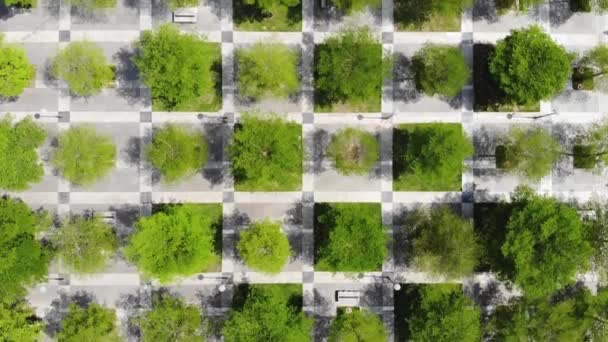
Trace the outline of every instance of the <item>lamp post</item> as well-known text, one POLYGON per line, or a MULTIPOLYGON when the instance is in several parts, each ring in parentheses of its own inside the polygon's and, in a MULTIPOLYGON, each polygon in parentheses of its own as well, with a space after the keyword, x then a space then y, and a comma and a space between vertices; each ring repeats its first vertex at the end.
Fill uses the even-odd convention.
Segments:
POLYGON ((386 116, 376 117, 366 117, 361 114, 357 115, 357 120, 361 121, 365 119, 369 119, 386 120, 394 116, 394 113, 390 113, 390 114, 386 116))
POLYGON ((366 275, 362 273, 359 273, 358 276, 359 279, 363 279, 365 277, 377 278, 384 279, 388 280, 393 286, 393 288, 395 291, 399 291, 401 289, 401 285, 393 280, 391 277, 387 276, 366 275))
POLYGON ((221 117, 215 116, 207 115, 200 113, 197 116, 197 117, 199 120, 203 120, 207 118, 217 118, 221 119, 221 123, 225 124, 228 123, 228 117, 226 116, 219 116, 221 117))
POLYGON ((224 281, 229 279, 229 277, 221 276, 206 276, 202 274, 197 275, 197 279, 201 281, 205 279, 209 279, 222 280, 222 283, 221 282, 219 286, 218 284, 218 291, 221 293, 225 292, 227 288, 225 284, 223 282, 224 281))
POLYGON ((35 113, 34 116, 35 119, 39 119, 43 117, 48 118, 56 118, 60 119, 63 117, 60 115, 49 115, 45 114, 35 113))
POLYGON ((518 115, 515 113, 508 113, 507 116, 508 119, 512 119, 514 117, 518 117, 526 119, 537 120, 541 118, 550 116, 554 115, 558 115, 558 111, 555 109, 552 110, 552 111, 548 113, 535 116, 522 116, 518 115))

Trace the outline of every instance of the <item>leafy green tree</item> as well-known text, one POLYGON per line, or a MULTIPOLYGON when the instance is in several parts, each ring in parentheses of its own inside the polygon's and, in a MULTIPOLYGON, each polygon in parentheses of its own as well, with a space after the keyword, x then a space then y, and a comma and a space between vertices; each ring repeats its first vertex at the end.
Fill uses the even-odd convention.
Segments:
POLYGON ((463 161, 473 154, 474 148, 459 124, 431 123, 429 124, 410 124, 399 126, 395 132, 395 141, 393 153, 394 158, 395 189, 426 191, 449 190, 460 190, 462 173, 465 169, 463 161))
POLYGON ((589 244, 586 240, 584 227, 576 210, 567 204, 559 203, 554 198, 540 197, 525 188, 517 190, 514 197, 517 206, 509 218, 506 229, 506 239, 501 249, 503 254, 514 262, 515 270, 514 282, 521 287, 528 298, 540 298, 545 297, 573 281, 575 273, 586 269, 592 252, 589 244))
POLYGON ((54 231, 51 236, 50 241, 57 251, 57 257, 74 272, 79 273, 94 273, 104 270, 108 264, 109 260, 116 252, 118 243, 116 235, 112 227, 96 216, 90 218, 86 218, 81 216, 76 216, 64 221, 62 227, 54 231))
POLYGON ((551 134, 548 130, 541 127, 537 127, 527 130, 520 127, 513 127, 508 133, 504 139, 504 159, 503 168, 508 172, 518 173, 528 179, 535 181, 540 179, 551 171, 561 152, 560 144, 551 134))
POLYGON ((49 257, 49 253, 36 238, 38 233, 48 228, 52 224, 45 212, 33 213, 28 206, 19 200, 3 197, 0 200, 0 298, 10 301, 17 296, 24 294, 24 286, 29 286, 43 279, 47 273, 49 257))
POLYGON ((155 133, 151 144, 147 146, 145 151, 147 160, 163 175, 165 181, 170 183, 175 182, 201 169, 207 161, 208 148, 207 143, 202 135, 198 132, 185 127, 170 123, 159 129, 155 133))
POLYGON ((591 69, 594 82, 595 89, 599 90, 605 93, 608 92, 608 78, 606 75, 608 72, 608 45, 604 44, 600 44, 585 53, 580 62, 580 65, 591 69))
POLYGON ((122 340, 118 334, 116 326, 116 315, 114 309, 106 308, 96 303, 92 303, 85 308, 81 307, 74 303, 70 303, 67 315, 61 322, 61 331, 55 336, 58 342, 78 342, 82 341, 99 342, 118 342, 122 340))
POLYGON ((365 8, 369 8, 373 9, 380 8, 382 4, 382 0, 335 0, 331 2, 334 6, 347 12, 348 13, 352 13, 361 11, 365 9, 365 8))
POLYGON ((458 47, 446 45, 427 44, 420 50, 416 53, 412 59, 412 65, 415 75, 417 87, 430 96, 437 94, 445 97, 452 98, 458 95, 469 79, 471 72, 467 64, 464 56, 462 52, 458 47))
POLYGON ((378 142, 374 135, 368 132, 359 129, 351 128, 340 129, 332 138, 327 150, 327 154, 333 161, 336 168, 340 173, 348 175, 349 174, 361 175, 369 173, 379 159, 380 155, 380 150, 378 142))
POLYGON ((414 264, 421 269, 434 274, 443 275, 451 279, 463 277, 471 274, 478 263, 480 252, 479 242, 471 221, 456 215, 446 206, 442 206, 427 212, 419 210, 410 215, 408 226, 413 227, 416 236, 413 241, 414 264))
POLYGON ((240 256, 247 265, 253 269, 272 274, 280 272, 291 255, 290 246, 287 236, 281 230, 281 223, 266 220, 253 223, 250 227, 242 232, 237 247, 240 256))
POLYGON ((92 126, 77 126, 59 134, 58 139, 58 146, 53 155, 51 161, 54 167, 60 170, 62 176, 74 184, 79 185, 86 186, 90 185, 100 178, 107 174, 114 166, 116 154, 116 148, 108 136, 99 134, 92 126))
POLYGON ((236 189, 243 191, 286 191, 299 189, 301 185, 303 145, 301 127, 298 123, 287 122, 275 115, 268 118, 264 118, 249 114, 242 117, 239 125, 237 125, 228 149, 230 155, 232 171, 234 176, 236 189))
POLYGON ((282 5, 282 6, 291 7, 298 6, 296 5, 300 4, 301 0, 244 0, 244 3, 250 5, 257 5, 261 8, 267 11, 270 11, 276 7, 282 5))
POLYGON ((460 21, 460 14, 464 9, 469 7, 473 4, 473 0, 427 0, 423 1, 415 0, 394 0, 394 15, 397 25, 400 22, 405 23, 405 28, 420 29, 426 24, 438 22, 440 26, 447 20, 454 18, 460 21))
POLYGON ((0 188, 8 190, 24 190, 28 188, 31 183, 36 183, 40 181, 44 173, 44 169, 38 158, 37 150, 44 143, 46 136, 45 130, 28 118, 21 120, 13 125, 11 116, 7 115, 2 119, 0 119, 0 188))
POLYGON ((244 96, 255 99, 266 96, 272 96, 280 98, 286 98, 299 90, 298 69, 298 54, 286 45, 265 43, 258 42, 248 49, 236 49, 236 57, 238 64, 237 80, 239 93, 244 96))
POLYGON ((223 326, 222 333, 226 342, 239 341, 284 341, 303 342, 310 341, 310 335, 313 324, 313 320, 301 312, 301 305, 295 305, 293 293, 287 290, 296 287, 301 293, 301 286, 277 285, 264 286, 254 285, 248 293, 242 308, 231 311, 228 319, 223 326))
POLYGON ((605 238, 608 236, 608 204, 594 200, 590 202, 590 209, 595 213, 594 217, 584 217, 583 221, 587 232, 587 240, 592 248, 591 266, 593 271, 598 275, 600 282, 605 283, 608 279, 608 239, 605 238))
POLYGON ((340 314, 334 319, 330 328, 328 342, 334 342, 359 341, 387 341, 387 332, 381 320, 378 315, 366 310, 355 310, 350 313, 344 313, 340 314))
POLYGON ((29 8, 36 7, 38 1, 34 0, 4 0, 4 4, 8 7, 12 7, 29 8))
POLYGON ((512 30, 509 36, 499 41, 490 62, 489 67, 491 73, 507 96, 518 104, 532 104, 542 100, 548 100, 556 93, 563 89, 571 73, 570 56, 563 46, 556 44, 549 35, 544 32, 539 26, 532 26, 524 29, 512 30))
POLYGON ((169 0, 169 5, 171 9, 174 9, 182 7, 194 7, 198 6, 199 2, 199 0, 169 0))
POLYGON ((35 311, 22 298, 15 301, 9 301, 5 299, 0 300, 0 331, 2 334, 2 341, 36 341, 40 336, 41 331, 44 326, 41 320, 35 316, 35 311))
POLYGON ((51 68, 51 74, 56 78, 60 78, 64 80, 73 94, 80 96, 90 96, 99 92, 113 81, 114 73, 112 66, 108 64, 101 48, 89 41, 72 42, 59 52, 53 61, 51 68))
POLYGON ((150 89, 152 99, 155 110, 182 110, 186 109, 197 110, 201 103, 208 104, 215 101, 215 89, 217 74, 212 70, 219 57, 219 50, 216 44, 211 44, 195 34, 181 34, 178 28, 167 24, 160 27, 155 31, 145 31, 140 38, 137 45, 139 51, 133 60, 144 82, 150 89))
POLYGON ((153 308, 136 319, 141 331, 142 342, 172 341, 181 342, 204 342, 205 340, 201 327, 202 323, 202 318, 199 310, 196 306, 187 304, 182 298, 171 295, 167 293, 155 293, 153 296, 153 308))
POLYGON ((136 223, 134 232, 125 251, 126 258, 136 264, 145 276, 156 278, 162 283, 166 283, 180 276, 187 276, 204 271, 219 261, 219 257, 215 251, 215 242, 214 238, 221 218, 221 210, 220 206, 184 204, 185 205, 171 205, 149 217, 142 218, 136 223))
POLYGON ((458 286, 448 285, 425 285, 420 291, 421 300, 416 315, 408 319, 411 341, 480 341, 481 336, 480 319, 480 308, 474 304, 472 300, 466 297, 458 286))
POLYGON ((349 272, 375 271, 380 268, 388 252, 386 244, 385 228, 382 224, 381 210, 378 204, 368 204, 339 203, 332 204, 317 217, 318 228, 329 232, 327 239, 319 248, 317 263, 320 269, 328 269, 332 271, 349 272))
POLYGON ((15 97, 22 93, 25 88, 30 84, 35 75, 35 70, 34 66, 30 64, 23 48, 15 45, 11 45, 3 43, 3 36, 0 34, 0 96, 8 98, 15 97))

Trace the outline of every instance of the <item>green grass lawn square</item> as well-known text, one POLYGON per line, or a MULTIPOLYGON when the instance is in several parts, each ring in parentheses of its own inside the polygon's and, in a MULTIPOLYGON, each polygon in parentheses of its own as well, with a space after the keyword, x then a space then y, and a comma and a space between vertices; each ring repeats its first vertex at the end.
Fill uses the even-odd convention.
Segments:
POLYGON ((394 4, 394 20, 396 31, 417 31, 440 32, 459 32, 461 29, 461 12, 454 12, 449 15, 443 15, 431 12, 430 9, 424 7, 420 0, 396 0, 394 4))
POLYGON ((234 0, 233 5, 233 17, 236 30, 241 31, 271 31, 292 32, 301 31, 302 27, 302 6, 301 2, 296 6, 288 7, 281 4, 274 5, 271 10, 266 11, 255 5, 245 4, 243 0, 234 0))
POLYGON ((593 147, 589 145, 582 145, 578 144, 573 146, 573 162, 574 168, 587 169, 594 169, 596 165, 596 157, 593 152, 593 147))

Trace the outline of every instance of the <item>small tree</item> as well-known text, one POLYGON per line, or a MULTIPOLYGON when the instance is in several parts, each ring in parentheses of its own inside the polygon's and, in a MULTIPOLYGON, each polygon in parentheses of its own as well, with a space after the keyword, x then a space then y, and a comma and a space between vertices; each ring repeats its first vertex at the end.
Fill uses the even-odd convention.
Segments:
POLYGON ((8 7, 12 7, 29 8, 36 7, 38 1, 34 0, 4 0, 4 4, 8 7))
POLYGON ((245 263, 253 269, 272 274, 281 272, 291 253, 290 249, 290 245, 286 235, 281 230, 281 226, 280 222, 272 222, 268 220, 253 223, 250 227, 242 232, 237 247, 239 254, 245 263))
POLYGON ((97 133, 93 127, 87 126, 77 126, 59 134, 58 139, 58 146, 53 155, 51 161, 53 165, 62 173, 62 176, 74 184, 79 185, 86 186, 90 185, 100 178, 105 175, 114 167, 116 152, 115 146, 111 141, 109 137, 97 133))
POLYGON ((328 341, 331 342, 354 341, 387 341, 387 333, 382 321, 377 314, 364 310, 355 310, 350 313, 344 313, 340 314, 334 319, 330 328, 328 341))
POLYGON ((12 116, 8 115, 0 120, 0 188, 8 190, 24 190, 28 188, 30 184, 39 182, 44 174, 44 169, 38 158, 37 149, 41 147, 45 140, 46 136, 44 129, 35 123, 29 118, 24 119, 12 125, 12 116))
POLYGON ((93 273, 101 271, 106 267, 110 258, 117 251, 117 238, 112 227, 101 220, 101 218, 94 216, 90 218, 75 216, 68 220, 64 221, 63 226, 55 231, 51 236, 51 242, 57 251, 57 255, 73 272, 80 273, 93 273))
POLYGON ((247 191, 286 191, 299 189, 301 185, 303 144, 301 136, 302 132, 300 125, 292 122, 287 122, 274 115, 267 119, 251 115, 244 115, 240 123, 236 128, 228 149, 232 163, 231 165, 235 181, 235 186, 238 190, 247 191))
POLYGON ((349 174, 361 175, 369 173, 379 159, 380 154, 380 150, 378 142, 374 135, 363 130, 352 128, 340 129, 333 137, 327 150, 327 154, 333 161, 336 168, 340 173, 348 175, 349 174))
POLYGON ((540 179, 552 170, 554 164, 559 157, 561 149, 559 143, 551 134, 548 130, 540 127, 535 127, 529 130, 516 127, 510 130, 504 140, 504 162, 502 166, 507 172, 515 172, 531 180, 536 181, 540 179))
POLYGON ((379 0, 335 0, 331 2, 334 6, 348 13, 352 13, 361 11, 367 8, 374 9, 381 7, 383 1, 379 0))
POLYGON ((67 84, 73 94, 80 96, 90 96, 99 92, 111 83, 114 77, 114 72, 112 67, 107 62, 102 49, 93 43, 88 41, 80 41, 76 42, 72 42, 65 48, 60 51, 53 61, 51 68, 51 73, 54 77, 63 79, 67 84))
POLYGON ((571 73, 570 57, 564 47, 556 44, 539 26, 532 26, 526 29, 512 30, 510 35, 499 41, 490 62, 489 67, 491 73, 507 96, 518 104, 532 104, 542 100, 550 99, 553 95, 563 89, 571 73))
POLYGON ((288 47, 286 45, 262 43, 260 42, 247 49, 236 49, 236 57, 238 64, 237 80, 239 92, 241 95, 255 99, 266 96, 266 95, 281 98, 286 98, 299 90, 298 69, 298 55, 288 47))
POLYGON ((200 311, 196 306, 187 304, 182 298, 171 295, 167 293, 155 293, 153 296, 153 308, 134 320, 140 327, 142 342, 173 341, 183 342, 188 341, 205 341, 202 329, 201 330, 202 319, 200 311))
POLYGON ((420 211, 412 213, 409 221, 418 234, 414 239, 413 244, 414 262, 416 266, 423 270, 434 274, 443 275, 451 279, 464 277, 472 273, 478 262, 480 251, 478 240, 471 221, 462 218, 452 213, 449 208, 442 206, 428 213, 420 211))
POLYGON ((163 176, 165 181, 171 183, 179 180, 201 169, 207 161, 208 148, 207 143, 202 135, 197 131, 173 124, 167 124, 162 128, 158 129, 155 133, 151 144, 146 147, 146 158, 154 167, 158 169, 163 176))
POLYGON ((2 339, 5 341, 37 341, 44 326, 41 320, 35 316, 35 311, 22 298, 15 301, 10 301, 5 298, 0 301, 0 332, 2 332, 2 339))
POLYGON ((91 303, 85 308, 81 307, 74 303, 70 303, 67 315, 61 322, 61 331, 55 336, 58 342, 77 342, 81 341, 102 342, 120 342, 122 340, 118 334, 116 326, 116 315, 113 309, 106 308, 96 303, 91 303))
POLYGON ((437 94, 445 97, 452 98, 458 95, 469 79, 471 73, 464 56, 461 50, 457 47, 445 45, 440 45, 428 44, 416 53, 412 60, 412 64, 415 76, 417 87, 430 96, 437 94))
POLYGON ((608 92, 608 77, 605 76, 608 72, 608 45, 600 44, 585 53, 580 62, 580 65, 591 69, 592 74, 591 75, 594 79, 595 89, 599 90, 605 93, 608 92))
POLYGON ((3 36, 0 35, 0 76, 0 96, 8 98, 15 97, 21 94, 26 87, 30 84, 35 75, 35 70, 34 66, 30 64, 23 48, 18 46, 5 44, 3 41, 3 36))
POLYGON ((217 206, 194 205, 186 204, 169 206, 149 217, 141 218, 135 225, 135 231, 125 249, 125 255, 127 259, 136 264, 145 276, 157 278, 161 283, 166 283, 180 276, 187 276, 204 271, 218 261, 219 257, 215 251, 215 237, 217 226, 221 218, 221 209, 217 206))

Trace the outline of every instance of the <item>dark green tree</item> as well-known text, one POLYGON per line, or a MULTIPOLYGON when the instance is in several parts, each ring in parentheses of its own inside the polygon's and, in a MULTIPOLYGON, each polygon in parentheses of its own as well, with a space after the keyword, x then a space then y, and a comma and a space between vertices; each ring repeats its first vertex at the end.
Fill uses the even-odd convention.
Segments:
POLYGON ((257 5, 261 8, 267 11, 273 10, 272 9, 276 6, 282 5, 288 7, 293 7, 298 5, 301 1, 302 0, 243 0, 245 4, 253 5, 257 5))
POLYGON ((280 222, 274 222, 267 220, 263 220, 252 224, 249 228, 241 232, 240 237, 237 247, 239 254, 247 266, 253 269, 272 274, 278 273, 282 270, 291 254, 289 241, 285 233, 282 232, 280 222))
POLYGON ((37 341, 44 326, 41 319, 37 318, 34 310, 30 307, 26 301, 22 299, 18 299, 14 301, 3 298, 0 302, 0 331, 2 334, 2 341, 37 341))
POLYGON ((598 275, 600 282, 605 283, 608 279, 608 239, 606 238, 608 235, 608 204, 596 200, 590 201, 590 208, 594 213, 594 215, 590 217, 584 217, 583 223, 584 223, 587 234, 587 239, 592 248, 591 266, 593 271, 598 275))
POLYGON ((513 172, 519 174, 528 179, 535 181, 539 180, 551 171, 561 152, 561 148, 559 143, 546 128, 536 127, 527 130, 519 127, 513 127, 508 133, 504 139, 504 162, 502 166, 507 172, 513 172))
POLYGON ((4 4, 8 7, 12 7, 29 8, 36 7, 37 3, 37 0, 4 0, 4 4))
POLYGON ((136 318, 135 321, 139 326, 141 332, 142 342, 172 341, 181 342, 204 342, 205 340, 202 328, 202 319, 200 310, 196 306, 187 304, 182 298, 165 293, 155 293, 153 296, 153 308, 141 316, 136 318))
POLYGON ((318 247, 319 252, 317 262, 318 268, 338 272, 358 272, 379 270, 388 252, 386 244, 385 228, 382 224, 381 209, 379 205, 366 203, 364 204, 341 203, 332 204, 317 217, 317 226, 321 229, 329 231, 327 241, 318 247))
POLYGON ((352 128, 346 128, 340 130, 333 135, 327 150, 328 157, 333 160, 335 167, 340 173, 348 175, 350 174, 361 175, 369 173, 378 161, 380 156, 380 152, 379 143, 372 133, 367 132, 363 130, 352 128))
POLYGON ((28 188, 30 184, 40 182, 44 173, 44 169, 38 158, 37 149, 41 147, 44 142, 46 137, 46 133, 44 129, 29 118, 21 120, 14 124, 12 122, 12 117, 8 114, 0 122, 0 188, 8 190, 24 190, 28 188))
POLYGON ((0 96, 8 98, 15 97, 21 94, 26 87, 30 84, 35 75, 35 68, 30 64, 23 48, 18 46, 4 43, 2 34, 0 36, 0 96))
POLYGON ((187 128, 187 127, 169 123, 160 129, 156 130, 151 144, 147 146, 145 152, 147 160, 161 173, 165 181, 169 183, 175 182, 203 168, 207 160, 208 149, 207 143, 201 133, 187 128))
POLYGON ((605 93, 608 92, 608 77, 605 76, 608 72, 608 45, 600 44, 585 53, 580 62, 580 66, 582 66, 591 69, 591 76, 594 80, 594 88, 605 93))
POLYGON ((412 65, 415 75, 417 87, 429 96, 440 95, 445 97, 452 98, 459 94, 469 79, 471 72, 467 64, 464 56, 462 52, 458 47, 446 45, 427 44, 420 50, 416 53, 412 59, 412 65))
POLYGON ((303 153, 302 130, 299 124, 285 121, 274 115, 268 118, 264 118, 250 114, 243 116, 236 128, 228 149, 232 163, 231 165, 235 181, 235 189, 243 191, 283 191, 296 190, 300 188, 302 179, 302 161, 303 153))
POLYGON ((338 313, 338 315, 333 321, 329 331, 328 342, 357 341, 387 341, 387 333, 383 323, 377 314, 364 310, 353 310, 352 313, 338 313))
POLYGON ((61 322, 61 331, 55 336, 58 342, 79 342, 83 341, 98 342, 120 342, 122 340, 118 334, 116 324, 116 315, 114 309, 106 308, 96 303, 91 303, 85 308, 81 307, 74 303, 70 303, 67 315, 61 322))
POLYGON ((221 219, 221 207, 212 205, 201 205, 185 204, 183 205, 171 205, 149 217, 141 218, 136 224, 135 230, 124 252, 127 259, 136 264, 145 276, 156 278, 162 283, 166 283, 180 276, 187 276, 204 271, 219 261, 219 257, 215 251, 215 237, 217 226, 221 219))
POLYGON ((54 167, 58 169, 64 178, 77 185, 87 186, 92 184, 100 178, 106 175, 114 166, 116 154, 116 149, 109 137, 99 134, 92 126, 77 126, 59 134, 58 139, 58 146, 53 155, 51 161, 54 167))
POLYGON ((499 41, 490 62, 489 68, 491 73, 507 96, 518 104, 532 104, 542 100, 548 100, 556 93, 562 90, 571 74, 570 57, 564 47, 557 44, 538 26, 532 26, 524 29, 512 30, 509 36, 499 41))

